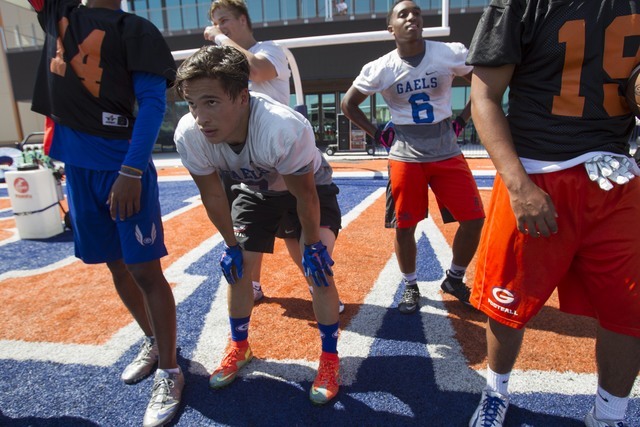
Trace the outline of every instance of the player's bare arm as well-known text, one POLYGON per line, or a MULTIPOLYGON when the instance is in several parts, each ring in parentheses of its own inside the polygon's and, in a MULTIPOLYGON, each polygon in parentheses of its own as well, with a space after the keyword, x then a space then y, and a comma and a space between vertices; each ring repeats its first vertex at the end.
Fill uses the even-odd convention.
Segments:
POLYGON ((359 106, 369 96, 362 93, 352 86, 347 92, 341 103, 341 109, 347 117, 359 127, 372 137, 375 136, 377 129, 366 116, 359 106))
POLYGON ((230 38, 223 41, 220 45, 227 45, 235 47, 243 53, 247 58, 250 70, 250 80, 257 83, 274 79, 277 77, 277 72, 275 66, 266 58, 260 55, 256 55, 241 46, 230 38))
POLYGON ((319 226, 320 228, 320 206, 313 172, 311 171, 303 175, 282 175, 289 191, 296 197, 297 203, 297 210, 302 229, 305 244, 313 244, 320 240, 319 226))
POLYGON ((509 192, 512 207, 517 223, 520 232, 536 237, 548 237, 557 231, 556 213, 554 205, 550 197, 530 180, 516 153, 508 124, 501 105, 503 95, 513 73, 514 65, 507 65, 499 67, 474 67, 471 89, 471 110, 478 133, 494 164, 509 192))
POLYGON ((209 218, 223 237, 227 246, 235 246, 237 243, 233 232, 233 228, 228 201, 218 174, 215 172, 209 175, 197 175, 191 174, 192 177, 201 194, 201 199, 209 218))
POLYGON ((266 58, 261 55, 255 55, 248 51, 244 54, 246 54, 249 62, 250 70, 250 79, 254 82, 258 83, 260 82, 272 80, 278 77, 276 69, 274 65, 266 58))
POLYGON ((243 47, 231 38, 224 39, 219 42, 216 41, 216 36, 224 34, 216 24, 205 28, 203 35, 206 40, 214 41, 218 44, 232 46, 241 51, 247 58, 250 69, 250 80, 257 83, 274 79, 277 77, 277 72, 275 66, 266 58, 260 55, 256 55, 243 47))

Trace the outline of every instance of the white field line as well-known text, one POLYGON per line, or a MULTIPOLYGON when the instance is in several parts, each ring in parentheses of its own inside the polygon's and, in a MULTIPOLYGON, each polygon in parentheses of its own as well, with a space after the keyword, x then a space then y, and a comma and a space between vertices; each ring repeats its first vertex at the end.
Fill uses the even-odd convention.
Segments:
MULTIPOLYGON (((420 314, 427 343, 426 348, 433 362, 436 383, 441 390, 459 392, 479 392, 484 385, 485 370, 473 370, 467 365, 439 291, 440 280, 430 282, 419 282, 423 299, 431 300, 429 304, 422 304, 420 314)), ((383 320, 381 313, 392 305, 400 272, 395 256, 391 256, 357 314, 342 330, 338 348, 341 356, 341 383, 346 386, 353 384, 362 363, 368 355, 383 320)), ((45 343, 27 343, 20 341, 0 341, 0 359, 49 361, 66 364, 82 364, 100 366, 110 366, 141 338, 141 331, 133 322, 117 332, 106 344, 98 346, 45 343)), ((226 285, 222 282, 213 300, 192 360, 191 369, 194 373, 206 375, 220 362, 228 337, 228 318, 226 312, 226 285)), ((526 371, 515 370, 511 376, 510 389, 511 393, 528 393, 593 394, 597 385, 596 375, 570 372, 526 371)), ((174 290, 177 304, 191 295, 206 278, 185 273, 188 268, 222 241, 220 235, 216 234, 179 259, 165 271, 168 280, 177 284, 174 290)), ((267 377, 287 382, 312 381, 318 363, 304 360, 256 360, 243 370, 243 375, 267 377)), ((427 236, 441 265, 446 268, 451 261, 451 250, 443 235, 430 218, 417 226, 416 239, 427 236)), ((344 229, 379 197, 383 196, 385 190, 380 188, 343 217, 344 229)), ((0 280, 47 272, 55 268, 46 267, 28 272, 11 272, 0 275, 0 280)), ((640 377, 636 382, 631 395, 632 399, 640 397, 640 377)), ((179 211, 185 211, 199 205, 199 197, 188 199, 192 203, 179 211)), ((71 257, 57 262, 59 268, 76 259, 71 257)))

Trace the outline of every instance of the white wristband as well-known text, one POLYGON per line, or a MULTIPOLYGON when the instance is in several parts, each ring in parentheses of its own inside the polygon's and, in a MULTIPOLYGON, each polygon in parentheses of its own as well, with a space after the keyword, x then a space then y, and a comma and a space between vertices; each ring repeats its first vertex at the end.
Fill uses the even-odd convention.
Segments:
POLYGON ((118 171, 118 174, 129 178, 140 179, 142 178, 142 176, 130 174, 122 171, 118 171))
POLYGON ((223 34, 219 34, 215 36, 214 41, 216 45, 221 46, 224 41, 229 39, 229 37, 223 34))

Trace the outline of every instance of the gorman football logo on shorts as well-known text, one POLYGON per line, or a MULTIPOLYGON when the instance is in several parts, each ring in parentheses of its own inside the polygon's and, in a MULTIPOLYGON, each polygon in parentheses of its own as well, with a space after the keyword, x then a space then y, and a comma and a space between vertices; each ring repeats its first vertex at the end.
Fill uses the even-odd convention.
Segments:
POLYGON ((489 304, 496 309, 508 314, 516 316, 518 315, 516 309, 505 307, 506 306, 513 305, 516 301, 516 297, 511 291, 504 288, 494 287, 492 290, 492 295, 495 302, 490 298, 488 300, 489 304))

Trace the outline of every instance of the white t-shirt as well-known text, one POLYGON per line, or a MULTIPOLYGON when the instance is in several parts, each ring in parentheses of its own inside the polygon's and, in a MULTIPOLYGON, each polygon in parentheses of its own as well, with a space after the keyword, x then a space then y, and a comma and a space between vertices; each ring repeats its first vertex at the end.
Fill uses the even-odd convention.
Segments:
POLYGON ((338 13, 342 13, 342 12, 347 10, 348 6, 345 2, 339 2, 336 4, 336 8, 338 13))
POLYGON ((177 150, 185 167, 194 175, 208 175, 214 172, 240 182, 247 188, 259 193, 268 194, 277 194, 288 191, 282 175, 303 174, 312 169, 315 174, 316 185, 326 185, 332 182, 332 170, 316 146, 313 130, 309 122, 301 115, 290 108, 257 93, 252 93, 250 100, 250 112, 247 139, 241 151, 237 153, 226 143, 213 144, 208 142, 200 130, 191 113, 184 115, 177 125, 174 136, 177 150))
POLYGON ((418 66, 414 67, 401 59, 396 49, 365 65, 353 83, 354 87, 362 93, 368 95, 380 92, 390 110, 392 123, 399 125, 433 124, 452 117, 451 89, 454 76, 465 76, 472 71, 473 67, 465 65, 468 50, 462 43, 447 43, 425 40, 425 55, 418 66))
POLYGON ((277 101, 289 106, 290 101, 290 86, 289 81, 291 74, 286 55, 282 48, 272 41, 258 42, 247 50, 255 55, 265 58, 271 62, 275 68, 277 75, 274 79, 257 83, 253 82, 249 82, 249 90, 265 94, 277 101))

